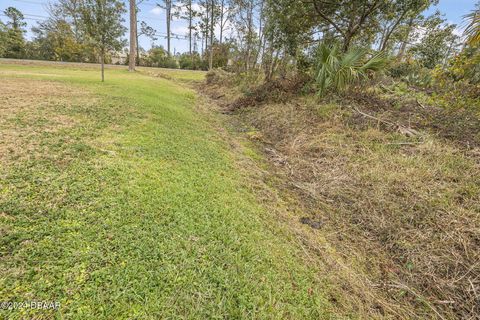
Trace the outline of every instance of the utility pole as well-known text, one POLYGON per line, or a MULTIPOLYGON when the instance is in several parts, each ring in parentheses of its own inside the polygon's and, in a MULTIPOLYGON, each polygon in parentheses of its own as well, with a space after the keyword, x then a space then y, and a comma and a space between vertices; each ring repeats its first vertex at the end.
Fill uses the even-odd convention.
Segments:
POLYGON ((137 42, 137 38, 136 34, 137 32, 136 9, 136 5, 135 0, 129 0, 130 18, 130 39, 129 62, 129 71, 131 72, 135 71, 135 67, 136 63, 135 63, 137 51, 136 48, 137 42))

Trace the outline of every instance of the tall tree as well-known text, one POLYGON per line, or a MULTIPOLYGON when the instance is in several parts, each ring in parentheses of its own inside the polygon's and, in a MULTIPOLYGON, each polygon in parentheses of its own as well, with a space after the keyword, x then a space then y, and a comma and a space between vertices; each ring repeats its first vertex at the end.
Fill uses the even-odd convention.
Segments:
POLYGON ((31 43, 34 48, 30 54, 30 57, 37 59, 60 61, 72 61, 83 62, 95 60, 94 55, 92 56, 93 51, 91 46, 89 47, 85 42, 77 40, 72 24, 62 19, 51 19, 51 18, 41 22, 36 26, 31 29, 34 34, 34 38, 31 43))
POLYGON ((136 10, 137 12, 135 0, 129 0, 130 28, 130 39, 129 62, 129 71, 131 72, 135 71, 136 61, 136 56, 138 52, 136 48, 137 44, 137 15, 136 10))
POLYGON ((252 58, 256 57, 254 56, 255 43, 257 35, 254 21, 256 10, 258 6, 258 0, 235 0, 236 11, 235 14, 235 27, 237 31, 237 35, 240 44, 242 55, 244 56, 243 61, 244 66, 247 71, 249 70, 252 64, 252 58))
POLYGON ((70 24, 77 40, 78 41, 83 41, 83 33, 81 14, 81 5, 83 0, 57 0, 49 5, 48 9, 50 17, 50 20, 62 20, 70 24))
POLYGON ((352 42, 362 31, 365 28, 372 24, 376 24, 376 19, 379 13, 380 9, 389 2, 385 0, 342 0, 334 1, 312 0, 313 5, 312 12, 320 18, 322 22, 334 28, 335 31, 341 36, 343 44, 342 48, 345 53, 348 50, 352 42))
POLYGON ((157 6, 164 9, 166 13, 166 20, 167 40, 167 51, 169 56, 171 56, 171 22, 173 18, 174 14, 174 5, 173 0, 161 0, 163 1, 161 4, 157 3, 157 6))
POLYGON ((84 0, 81 8, 81 12, 86 34, 91 42, 98 48, 100 57, 101 67, 101 73, 102 83, 104 80, 104 72, 105 56, 108 51, 113 50, 120 50, 125 42, 121 38, 125 33, 126 29, 123 25, 124 20, 122 14, 126 12, 124 5, 124 3, 119 0, 84 0))
POLYGON ((459 37, 453 33, 455 29, 456 25, 446 23, 446 19, 442 18, 441 14, 438 11, 426 19, 422 27, 423 34, 421 40, 410 48, 410 50, 422 65, 427 68, 434 68, 436 65, 446 61, 454 52, 457 48, 459 37))
POLYGON ((210 71, 213 67, 213 53, 214 47, 213 49, 214 40, 214 36, 215 16, 215 8, 216 4, 215 0, 210 0, 210 41, 209 60, 209 69, 210 71))
POLYGON ((1 21, 0 22, 0 57, 3 57, 6 51, 7 32, 7 28, 5 24, 1 21))
POLYGON ((19 30, 26 26, 26 24, 24 21, 24 16, 21 12, 21 11, 14 7, 8 7, 8 8, 3 11, 5 12, 3 12, 6 17, 10 19, 10 20, 11 21, 7 22, 7 26, 13 29, 18 30, 19 30))
POLYGON ((233 16, 235 5, 235 1, 220 0, 219 11, 219 30, 220 34, 219 35, 219 43, 222 44, 224 35, 225 29, 228 23, 229 23, 233 16))
POLYGON ((141 21, 140 24, 140 30, 139 32, 137 28, 136 39, 136 53, 137 57, 136 60, 137 65, 140 65, 140 54, 139 37, 141 36, 145 36, 151 39, 153 44, 153 41, 157 40, 156 34, 156 30, 149 26, 145 21, 141 21))
POLYGON ((200 7, 199 14, 200 21, 198 23, 198 27, 201 34, 201 42, 202 60, 205 51, 208 50, 208 45, 209 23, 210 23, 209 16, 210 12, 209 7, 210 3, 209 0, 202 0, 198 2, 200 7))
POLYGON ((381 30, 379 42, 379 50, 383 51, 387 49, 390 40, 392 36, 400 27, 410 23, 413 24, 413 21, 419 16, 421 12, 427 9, 430 5, 438 3, 438 0, 398 0, 394 1, 391 1, 385 5, 381 11, 379 21, 380 19, 380 26, 381 30))
POLYGON ((139 21, 138 18, 138 14, 140 11, 139 5, 145 0, 136 0, 135 7, 135 21, 136 19, 135 27, 135 35, 136 37, 135 42, 136 56, 135 63, 137 66, 140 65, 140 52, 139 39, 142 35, 146 36, 152 40, 153 41, 157 40, 156 36, 155 38, 156 31, 144 21, 139 21), (138 27, 140 22, 140 28, 138 27))
POLYGON ((4 50, 4 56, 8 58, 23 58, 25 53, 25 47, 26 45, 24 37, 24 28, 26 25, 23 14, 17 9, 13 7, 9 7, 2 12, 9 19, 6 24, 6 28, 4 50))
POLYGON ((86 33, 86 29, 82 17, 82 4, 83 0, 58 0, 48 6, 49 18, 40 22, 33 29, 34 37, 30 45, 30 56, 36 59, 84 62, 93 62, 98 61, 98 56, 95 52, 95 47, 86 33))
POLYGON ((260 1, 259 18, 259 28, 258 35, 259 33, 258 41, 254 63, 257 64, 260 54, 262 47, 264 44, 264 27, 265 11, 264 13, 265 7, 265 1, 263 0, 259 0, 260 1))
POLYGON ((189 54, 192 55, 193 36, 193 32, 195 28, 193 24, 194 20, 197 15, 197 13, 193 6, 193 0, 180 0, 179 11, 179 18, 184 20, 187 21, 188 25, 188 29, 189 49, 189 54))

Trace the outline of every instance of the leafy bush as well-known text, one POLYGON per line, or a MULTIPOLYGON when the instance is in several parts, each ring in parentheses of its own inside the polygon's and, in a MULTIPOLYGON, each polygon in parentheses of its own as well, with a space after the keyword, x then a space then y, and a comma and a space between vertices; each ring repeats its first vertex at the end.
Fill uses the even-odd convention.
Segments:
POLYGON ((205 70, 206 64, 205 66, 205 62, 201 60, 200 56, 197 52, 193 52, 191 56, 189 53, 184 53, 180 55, 179 60, 179 64, 181 69, 198 70, 205 70))
POLYGON ((433 79, 431 74, 427 71, 423 70, 418 70, 420 71, 413 72, 408 74, 404 79, 406 83, 410 86, 412 86, 424 88, 430 87, 432 85, 432 81, 433 79))
POLYGON ((450 78, 454 81, 464 80, 471 84, 480 84, 480 45, 476 46, 468 46, 463 49, 461 53, 452 58, 450 62, 449 67, 446 69, 437 68, 434 73, 438 76, 446 76, 450 78))
POLYGON ((457 55, 450 60, 446 68, 438 66, 432 72, 433 81, 432 86, 434 92, 433 97, 437 106, 449 109, 466 109, 475 110, 476 112, 480 111, 480 46, 467 46, 457 55))
POLYGON ((405 61, 397 61, 389 65, 389 66, 386 72, 388 75, 394 78, 400 78, 408 76, 410 74, 417 72, 420 68, 419 64, 413 60, 409 59, 405 61))
POLYGON ((206 83, 209 84, 220 84, 225 85, 229 84, 234 76, 234 75, 221 69, 214 69, 209 71, 208 71, 206 75, 206 83))
POLYGON ((385 54, 381 52, 375 54, 371 57, 367 59, 368 50, 360 48, 354 48, 344 53, 336 46, 328 46, 322 43, 318 49, 316 69, 316 81, 319 95, 324 95, 328 89, 332 88, 337 91, 344 91, 354 83, 367 76, 385 68, 387 61, 385 54))
POLYGON ((145 60, 146 65, 149 66, 153 67, 174 68, 178 68, 177 62, 176 61, 173 57, 169 57, 168 54, 164 48, 160 46, 161 47, 154 47, 148 51, 148 54, 145 60))
MULTIPOLYGON (((230 44, 226 43, 221 44, 217 43, 216 42, 213 46, 213 59, 212 63, 214 68, 227 68, 230 46, 230 44)), ((209 56, 209 50, 205 50, 203 57, 204 62, 205 60, 206 66, 208 66, 209 56)))

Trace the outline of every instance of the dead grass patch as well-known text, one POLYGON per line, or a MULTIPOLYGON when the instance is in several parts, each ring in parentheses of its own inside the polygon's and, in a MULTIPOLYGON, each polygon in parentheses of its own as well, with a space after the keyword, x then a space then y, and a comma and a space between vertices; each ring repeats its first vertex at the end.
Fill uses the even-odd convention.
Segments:
POLYGON ((43 154, 41 137, 47 134, 52 134, 76 125, 79 121, 67 113, 72 106, 92 101, 90 97, 80 90, 61 83, 51 81, 13 78, 2 79, 0 94, 1 105, 0 110, 1 115, 0 122, 0 162, 6 162, 17 161, 21 159, 34 157, 43 154))
MULTIPOLYGON (((297 98, 284 102, 267 101, 237 110, 231 121, 252 141, 258 144, 269 161, 274 187, 281 189, 281 197, 288 200, 292 214, 284 219, 310 257, 310 264, 317 265, 320 273, 328 273, 328 278, 338 286, 338 304, 340 309, 352 310, 365 317, 428 318, 456 318, 475 319, 480 313, 480 168, 476 146, 478 116, 459 112, 452 113, 426 106, 413 105, 413 100, 404 105, 382 100, 375 101, 367 97, 352 97, 342 103, 319 103, 311 97, 297 98), (378 118, 418 130, 418 135, 406 136, 394 128, 356 113, 352 105, 378 118), (464 135, 448 129, 458 125, 466 131, 464 135), (312 228, 305 221, 313 222, 320 228, 312 228)), ((229 107, 228 90, 214 85, 214 95, 227 91, 226 96, 219 99, 223 107, 229 107)))
MULTIPOLYGON (((413 98, 396 97, 382 98, 372 93, 359 93, 351 92, 348 96, 344 97, 342 104, 349 104, 362 107, 362 110, 378 119, 393 122, 407 128, 411 128, 424 131, 441 138, 447 139, 467 148, 480 148, 480 116, 471 109, 452 109, 448 110, 434 106, 420 103, 417 99, 413 98)), ((363 116, 360 114, 355 114, 349 120, 349 124, 360 130, 370 127, 375 126, 385 131, 392 130, 385 123, 381 123, 377 120, 363 116)))
POLYGON ((372 279, 390 301, 415 306, 417 316, 424 316, 423 312, 468 318, 479 314, 480 260, 480 165, 452 145, 428 136, 419 141, 396 133, 385 134, 374 125, 360 130, 348 126, 351 116, 332 114, 327 121, 316 115, 315 109, 306 105, 283 104, 263 106, 247 114, 248 122, 261 131, 269 145, 265 152, 286 179, 286 188, 293 190, 301 197, 304 209, 323 219, 328 237, 346 257, 356 256, 372 279))

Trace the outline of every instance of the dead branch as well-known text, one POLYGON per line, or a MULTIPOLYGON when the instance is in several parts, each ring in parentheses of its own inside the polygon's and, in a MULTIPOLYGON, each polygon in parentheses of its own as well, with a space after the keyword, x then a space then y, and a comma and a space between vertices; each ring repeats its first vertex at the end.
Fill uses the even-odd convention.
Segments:
POLYGON ((407 136, 415 136, 419 134, 417 130, 410 128, 405 127, 399 124, 384 120, 366 113, 361 111, 357 108, 352 106, 353 110, 354 110, 363 116, 377 121, 384 124, 397 128, 398 131, 403 134, 407 136))

